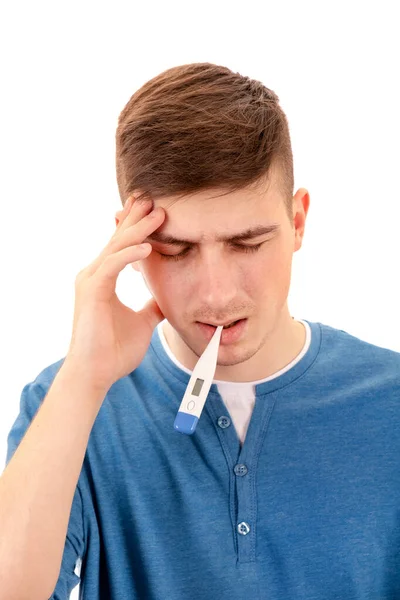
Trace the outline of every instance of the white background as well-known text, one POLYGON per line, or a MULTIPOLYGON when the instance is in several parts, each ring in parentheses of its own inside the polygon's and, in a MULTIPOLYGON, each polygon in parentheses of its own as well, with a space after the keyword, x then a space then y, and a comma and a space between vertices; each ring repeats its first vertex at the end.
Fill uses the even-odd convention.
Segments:
MULTIPOLYGON (((115 131, 119 114, 133 93, 146 81, 170 67, 191 62, 215 62, 261 81, 276 92, 290 123, 295 167, 295 189, 307 187, 311 200, 303 247, 294 257, 289 307, 293 316, 334 326, 377 345, 400 351, 399 284, 399 105, 399 26, 397 2, 231 2, 143 2, 42 2, 4 2, 0 14, 1 87, 0 104, 1 290, 2 392, 0 402, 0 473, 4 465, 8 432, 18 413, 21 389, 46 367, 65 356, 70 338, 74 301, 74 276, 97 256, 115 230, 115 212, 121 208, 115 173, 115 131)), ((150 297, 140 274, 128 267, 120 275, 116 289, 121 300, 136 310, 150 297)), ((76 587, 70 598, 79 597, 76 587)))

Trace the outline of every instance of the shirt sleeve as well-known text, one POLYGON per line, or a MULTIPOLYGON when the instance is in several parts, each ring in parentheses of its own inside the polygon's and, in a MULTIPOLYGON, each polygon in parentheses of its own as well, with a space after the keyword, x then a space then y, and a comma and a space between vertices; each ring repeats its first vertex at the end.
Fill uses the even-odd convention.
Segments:
MULTIPOLYGON (((83 515, 83 504, 80 489, 78 484, 75 490, 70 515, 62 560, 58 581, 52 595, 49 600, 68 600, 72 589, 81 582, 81 578, 75 573, 75 569, 80 563, 85 551, 83 515)), ((47 393, 38 382, 27 383, 23 389, 21 395, 19 413, 8 435, 7 442, 6 467, 10 461, 42 403, 47 393)))

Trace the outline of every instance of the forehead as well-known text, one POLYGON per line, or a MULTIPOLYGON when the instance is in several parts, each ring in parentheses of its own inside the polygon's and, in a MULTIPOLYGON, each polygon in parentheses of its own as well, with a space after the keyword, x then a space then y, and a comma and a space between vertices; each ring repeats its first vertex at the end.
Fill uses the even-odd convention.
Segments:
POLYGON ((163 207, 166 213, 165 219, 161 226, 146 239, 151 242, 157 242, 169 245, 197 244, 209 241, 232 242, 259 237, 263 235, 274 233, 280 228, 280 214, 277 203, 282 201, 264 190, 256 189, 246 189, 227 194, 218 190, 214 190, 188 195, 183 198, 177 199, 172 197, 154 200, 154 205, 163 207))

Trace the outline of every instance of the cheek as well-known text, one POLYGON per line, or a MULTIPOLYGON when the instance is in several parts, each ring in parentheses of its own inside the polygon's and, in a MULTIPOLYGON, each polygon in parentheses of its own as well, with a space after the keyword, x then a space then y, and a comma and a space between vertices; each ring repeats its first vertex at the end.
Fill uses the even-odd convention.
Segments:
POLYGON ((286 247, 277 246, 269 251, 258 261, 254 263, 254 269, 252 269, 251 281, 251 285, 259 289, 264 290, 266 294, 270 293, 274 289, 278 291, 286 289, 290 283, 292 254, 288 251, 286 247))
POLYGON ((281 249, 277 249, 269 258, 268 256, 267 266, 274 275, 279 279, 281 277, 285 278, 287 274, 290 270, 291 262, 291 255, 283 248, 281 249))
POLYGON ((161 308, 162 308, 161 304, 167 304, 172 301, 175 303, 179 298, 179 294, 176 293, 181 287, 181 277, 179 273, 172 274, 168 268, 160 268, 160 265, 158 264, 150 258, 142 261, 140 270, 148 288, 159 303, 161 308))

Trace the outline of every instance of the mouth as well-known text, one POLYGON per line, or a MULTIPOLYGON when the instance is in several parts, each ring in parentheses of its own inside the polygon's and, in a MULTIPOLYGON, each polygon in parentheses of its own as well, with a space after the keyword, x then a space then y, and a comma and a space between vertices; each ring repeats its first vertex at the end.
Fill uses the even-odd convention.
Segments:
MULTIPOLYGON (((245 334, 247 327, 247 318, 243 318, 224 325, 221 337, 220 343, 223 345, 239 341, 245 334)), ((197 322, 199 329, 204 337, 208 340, 213 336, 218 325, 209 324, 201 322, 197 322)))
MULTIPOLYGON (((243 319, 238 319, 238 320, 230 322, 230 323, 223 326, 224 329, 228 329, 232 327, 242 320, 243 319)), ((215 328, 219 326, 219 325, 214 324, 210 323, 198 322, 205 325, 208 325, 215 328)))

